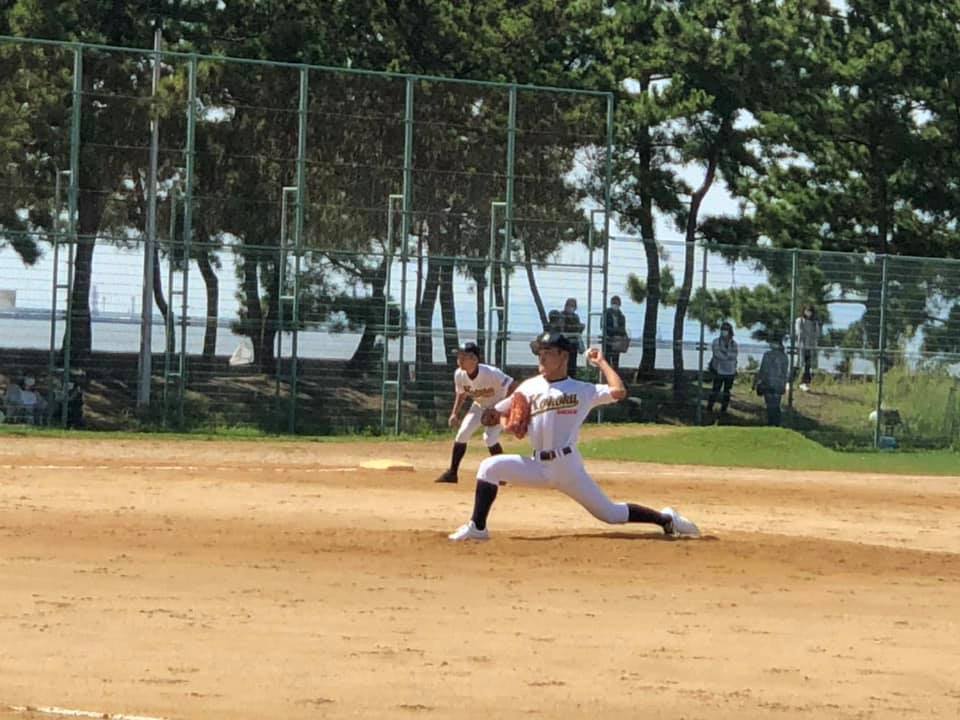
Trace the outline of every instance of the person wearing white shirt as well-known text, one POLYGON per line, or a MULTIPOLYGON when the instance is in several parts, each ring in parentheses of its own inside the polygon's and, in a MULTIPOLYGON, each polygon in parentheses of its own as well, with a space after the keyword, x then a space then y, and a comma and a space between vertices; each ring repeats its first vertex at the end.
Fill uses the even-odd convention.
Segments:
MULTIPOLYGON (((700 534, 695 525, 670 507, 659 511, 637 504, 612 502, 587 472, 576 446, 580 428, 592 408, 625 399, 627 392, 622 380, 597 348, 590 348, 586 354, 588 362, 600 369, 607 384, 595 384, 576 380, 568 377, 568 356, 578 350, 575 342, 560 332, 547 331, 530 345, 538 358, 539 375, 520 383, 515 392, 524 394, 530 403, 530 422, 527 431, 533 450, 532 456, 503 454, 485 459, 478 469, 473 512, 470 520, 449 536, 451 541, 488 540, 487 518, 501 486, 509 484, 527 487, 551 488, 561 491, 579 503, 599 520, 610 524, 647 523, 658 525, 669 535, 694 537, 700 534)), ((512 401, 505 399, 493 407, 504 418, 512 401)))
MULTIPOLYGON (((450 466, 434 481, 440 483, 457 483, 459 467, 466 451, 469 439, 481 426, 481 419, 483 411, 511 394, 517 386, 517 382, 496 367, 481 363, 479 346, 474 342, 467 341, 459 346, 456 353, 458 368, 454 374, 455 399, 448 423, 451 428, 459 426, 453 447, 450 466), (458 415, 468 398, 473 400, 472 405, 461 421, 458 415)), ((501 426, 484 427, 484 440, 491 456, 503 453, 499 442, 501 426)))

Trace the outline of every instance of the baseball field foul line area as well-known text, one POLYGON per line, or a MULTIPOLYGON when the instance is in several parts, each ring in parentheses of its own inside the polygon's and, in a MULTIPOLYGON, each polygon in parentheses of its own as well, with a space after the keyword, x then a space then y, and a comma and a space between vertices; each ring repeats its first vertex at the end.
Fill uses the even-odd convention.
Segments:
POLYGON ((94 718, 100 720, 164 720, 163 718, 117 713, 108 713, 93 711, 76 710, 72 709, 55 707, 39 707, 11 706, 7 709, 13 713, 30 716, 77 718, 94 718))
POLYGON ((748 470, 590 461, 591 474, 613 499, 680 507, 704 532, 700 540, 670 540, 655 527, 603 525, 559 492, 502 487, 489 523, 490 542, 451 544, 446 535, 468 517, 474 500, 473 473, 486 451, 471 447, 455 484, 432 483, 449 461, 449 442, 332 443, 3 438, 0 456, 0 718, 96 717, 129 720, 430 717, 657 718, 851 718, 956 717, 960 711, 960 532, 960 487, 956 478, 748 470), (397 469, 365 469, 363 463, 386 456, 397 469))

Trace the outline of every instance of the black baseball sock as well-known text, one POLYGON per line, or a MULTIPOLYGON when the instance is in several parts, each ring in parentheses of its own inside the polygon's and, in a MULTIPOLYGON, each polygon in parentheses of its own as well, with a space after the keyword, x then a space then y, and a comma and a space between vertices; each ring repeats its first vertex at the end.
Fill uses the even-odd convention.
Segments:
POLYGON ((670 523, 670 518, 666 516, 662 513, 651 508, 631 503, 628 503, 628 522, 635 523, 644 523, 655 524, 663 528, 670 523))
POLYGON ((452 453, 450 469, 455 474, 458 472, 459 466, 465 454, 467 447, 467 443, 454 443, 452 453))
POLYGON ((488 447, 489 454, 492 456, 502 454, 503 450, 502 446, 498 443, 488 447))
POLYGON ((478 479, 475 494, 475 500, 473 513, 471 518, 478 530, 485 530, 487 517, 498 492, 498 486, 478 479))

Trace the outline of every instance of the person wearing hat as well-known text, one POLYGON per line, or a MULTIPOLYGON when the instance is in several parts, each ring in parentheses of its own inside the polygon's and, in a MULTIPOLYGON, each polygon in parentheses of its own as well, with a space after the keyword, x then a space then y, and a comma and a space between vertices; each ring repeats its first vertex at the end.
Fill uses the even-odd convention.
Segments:
MULTIPOLYGON (((530 344, 538 359, 539 374, 521 383, 514 392, 524 395, 529 404, 530 420, 525 430, 533 447, 533 455, 499 455, 485 459, 478 469, 473 512, 469 521, 448 536, 451 541, 487 540, 490 536, 487 527, 488 515, 502 485, 556 489, 568 495, 601 521, 613 524, 633 522, 657 524, 669 535, 695 537, 700 533, 694 524, 669 507, 660 511, 631 503, 613 503, 588 474, 576 446, 580 428, 592 408, 626 399, 627 391, 622 380, 596 347, 586 352, 587 361, 601 371, 607 384, 596 384, 575 380, 567 375, 568 356, 578 350, 575 342, 559 331, 546 331, 530 344)), ((506 399, 494 404, 494 412, 504 418, 513 401, 506 399)))
MULTIPOLYGON (((452 428, 459 426, 453 447, 450 465, 437 479, 437 483, 457 483, 459 466, 466 451, 468 441, 481 425, 482 412, 502 399, 509 397, 517 386, 517 382, 497 368, 480 362, 480 349, 475 342, 469 341, 461 344, 456 350, 457 368, 454 374, 455 396, 453 407, 447 423, 452 428), (469 397, 474 402, 461 421, 458 415, 469 397)), ((484 427, 484 440, 491 455, 503 453, 499 442, 501 426, 484 427)))

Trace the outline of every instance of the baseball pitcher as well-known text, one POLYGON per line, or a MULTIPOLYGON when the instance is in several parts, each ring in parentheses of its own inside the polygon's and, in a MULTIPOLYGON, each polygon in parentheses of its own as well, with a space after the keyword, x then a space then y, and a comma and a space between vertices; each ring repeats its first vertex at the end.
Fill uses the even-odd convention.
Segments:
POLYGON ((593 384, 572 379, 567 376, 568 355, 577 351, 577 346, 560 332, 550 331, 543 334, 530 344, 538 359, 539 375, 522 382, 511 397, 497 403, 482 417, 485 423, 502 422, 520 438, 528 434, 533 450, 532 456, 499 455, 485 459, 479 466, 472 519, 448 536, 453 541, 488 540, 487 518, 501 485, 509 484, 556 489, 570 496, 601 521, 613 524, 632 522, 657 524, 669 535, 692 537, 700 535, 697 526, 670 507, 659 511, 631 503, 613 503, 588 474, 576 446, 580 427, 593 407, 615 402, 628 396, 622 380, 596 347, 586 352, 587 361, 600 369, 607 384, 593 384))
MULTIPOLYGON (((467 448, 468 440, 481 426, 483 412, 510 395, 517 386, 517 382, 497 368, 480 362, 480 351, 476 342, 464 342, 456 351, 458 368, 454 375, 455 397, 453 407, 448 422, 451 428, 459 426, 455 439, 449 468, 436 479, 437 483, 457 483, 459 466, 467 448), (469 397, 474 402, 460 422, 459 417, 460 411, 469 397)), ((491 456, 503 453, 499 442, 501 427, 497 424, 484 427, 484 440, 491 456)))

